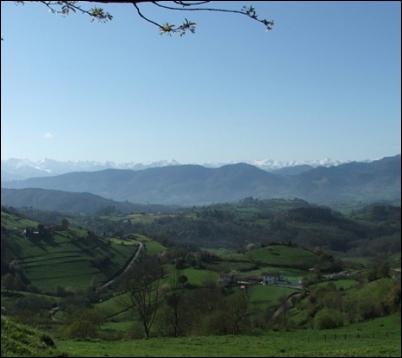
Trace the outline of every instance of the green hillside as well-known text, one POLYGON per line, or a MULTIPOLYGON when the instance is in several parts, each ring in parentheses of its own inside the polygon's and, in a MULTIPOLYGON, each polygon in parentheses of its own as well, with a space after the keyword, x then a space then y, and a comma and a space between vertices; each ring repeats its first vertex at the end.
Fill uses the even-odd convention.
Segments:
POLYGON ((298 268, 305 269, 313 267, 319 260, 318 256, 310 251, 297 247, 292 247, 280 245, 271 245, 253 249, 247 252, 247 257, 251 260, 266 265, 298 268))
POLYGON ((351 256, 375 256, 379 253, 388 255, 400 251, 400 242, 401 224, 400 207, 377 205, 374 214, 368 214, 364 211, 345 215, 325 207, 313 205, 301 200, 285 200, 281 199, 259 200, 249 198, 233 204, 219 204, 182 210, 167 214, 143 214, 76 218, 77 222, 96 231, 112 234, 117 231, 142 233, 150 237, 175 243, 208 248, 221 249, 226 248, 239 249, 251 244, 265 244, 274 242, 291 243, 312 249, 318 247, 327 251, 347 253, 351 256))
POLYGON ((49 190, 36 188, 16 189, 9 189, 1 188, 1 204, 9 207, 20 208, 27 208, 31 207, 40 210, 53 211, 70 214, 118 213, 143 212, 163 212, 173 210, 171 208, 160 205, 135 204, 124 201, 116 201, 108 199, 86 192, 71 192, 56 190, 49 190))
POLYGON ((37 229, 39 223, 2 211, 2 247, 4 246, 8 254, 5 260, 8 264, 17 265, 30 285, 45 291, 53 291, 58 287, 63 287, 64 289, 83 288, 105 281, 123 267, 137 249, 138 245, 130 245, 100 238, 84 229, 72 226, 67 228, 53 227, 45 227, 43 235, 28 237, 23 232, 28 228, 37 229))

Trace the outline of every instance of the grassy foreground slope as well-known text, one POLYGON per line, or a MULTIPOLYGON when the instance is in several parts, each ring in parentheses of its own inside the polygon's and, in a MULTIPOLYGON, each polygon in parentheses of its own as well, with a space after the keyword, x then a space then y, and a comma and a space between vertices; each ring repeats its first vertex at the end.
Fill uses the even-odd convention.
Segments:
POLYGON ((308 357, 315 356, 401 356, 401 339, 400 316, 394 315, 352 325, 345 328, 321 331, 307 330, 291 332, 270 332, 262 336, 220 336, 198 337, 168 338, 155 338, 148 340, 139 340, 108 342, 99 340, 93 341, 75 341, 71 340, 59 341, 57 344, 60 349, 72 356, 159 356, 163 357, 170 356, 265 356, 304 356, 308 357))
POLYGON ((59 354, 54 346, 51 338, 36 330, 21 324, 16 323, 8 318, 1 316, 1 357, 20 357, 24 356, 35 357, 55 356, 59 354))

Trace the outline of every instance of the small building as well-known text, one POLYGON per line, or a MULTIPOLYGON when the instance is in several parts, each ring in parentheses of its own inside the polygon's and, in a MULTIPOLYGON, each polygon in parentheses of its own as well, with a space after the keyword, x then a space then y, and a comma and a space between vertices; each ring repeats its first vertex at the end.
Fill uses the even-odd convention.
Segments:
POLYGON ((270 284, 276 284, 284 280, 279 272, 272 272, 270 273, 263 273, 261 277, 262 279, 262 283, 265 284, 269 285, 270 284))
POLYGON ((260 282, 261 282, 261 278, 260 276, 252 275, 250 276, 248 276, 243 279, 250 284, 256 284, 260 282))
POLYGON ((37 230, 32 229, 27 227, 27 228, 23 230, 23 234, 24 234, 26 238, 38 238, 40 236, 40 232, 37 230))
POLYGON ((238 282, 237 280, 237 284, 241 287, 242 286, 246 286, 246 287, 250 285, 250 282, 248 281, 239 280, 238 282))
POLYGON ((353 274, 347 271, 340 271, 342 272, 337 272, 323 275, 324 278, 331 280, 346 279, 351 277, 352 275, 353 274))

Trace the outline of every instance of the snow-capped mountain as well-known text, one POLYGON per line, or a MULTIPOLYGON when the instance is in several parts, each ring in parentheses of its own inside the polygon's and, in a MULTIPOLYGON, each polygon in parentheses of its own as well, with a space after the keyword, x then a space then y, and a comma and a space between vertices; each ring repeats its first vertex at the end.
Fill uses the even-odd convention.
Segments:
MULTIPOLYGON (((173 159, 144 163, 132 162, 118 163, 111 161, 100 162, 96 161, 60 161, 47 158, 37 161, 26 159, 11 158, 6 160, 1 160, 1 177, 2 181, 17 180, 34 177, 51 176, 72 172, 85 171, 95 171, 112 168, 117 169, 122 169, 141 170, 156 167, 162 167, 185 164, 197 164, 195 163, 180 163, 173 159)), ((321 166, 329 167, 345 163, 345 161, 335 160, 325 158, 320 160, 302 161, 279 161, 270 159, 246 161, 247 164, 250 164, 267 171, 277 171, 286 168, 294 168, 298 171, 321 166)), ((234 164, 238 162, 225 162, 223 163, 202 163, 203 166, 214 168, 229 164, 234 164)))
POLYGON ((305 166, 316 167, 323 166, 325 167, 336 166, 350 161, 333 160, 329 158, 326 158, 318 160, 294 161, 281 161, 269 159, 263 160, 254 160, 247 163, 268 171, 273 171, 285 168, 300 166, 305 166))
POLYGON ((110 161, 103 162, 91 161, 61 161, 45 158, 44 160, 34 161, 27 159, 10 158, 6 160, 1 160, 1 180, 3 181, 24 179, 33 177, 52 176, 72 172, 91 171, 95 171, 112 168, 117 169, 123 169, 140 170, 153 167, 162 167, 172 165, 180 165, 177 161, 173 160, 167 161, 161 161, 146 163, 137 163, 133 162, 117 163, 110 161))

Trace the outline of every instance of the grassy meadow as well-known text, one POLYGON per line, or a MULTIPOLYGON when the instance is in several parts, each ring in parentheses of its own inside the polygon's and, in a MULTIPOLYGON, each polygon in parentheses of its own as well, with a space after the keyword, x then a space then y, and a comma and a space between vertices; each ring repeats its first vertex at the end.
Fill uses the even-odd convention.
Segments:
POLYGON ((396 316, 385 317, 339 329, 320 331, 309 330, 290 332, 269 332, 256 336, 220 336, 198 337, 164 338, 152 338, 148 340, 130 340, 115 342, 108 342, 96 340, 92 341, 77 341, 65 340, 57 341, 57 348, 73 356, 151 356, 158 356, 162 357, 171 356, 190 356, 199 357, 206 356, 217 357, 234 356, 238 357, 251 356, 302 356, 307 357, 314 356, 318 357, 323 356, 400 356, 401 352, 400 347, 400 317, 396 316))

